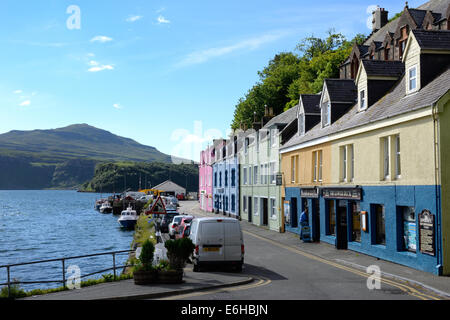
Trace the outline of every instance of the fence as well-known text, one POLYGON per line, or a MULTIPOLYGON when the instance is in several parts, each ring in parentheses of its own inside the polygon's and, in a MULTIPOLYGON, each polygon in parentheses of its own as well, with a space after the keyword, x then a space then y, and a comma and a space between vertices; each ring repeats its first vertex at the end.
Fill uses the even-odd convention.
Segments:
POLYGON ((121 251, 117 251, 78 256, 36 261, 24 263, 11 264, 7 265, 0 265, 0 270, 6 268, 7 272, 7 283, 0 283, 0 287, 1 286, 7 285, 8 289, 8 297, 10 297, 11 285, 24 284, 34 284, 57 283, 62 283, 65 288, 66 286, 66 261, 71 260, 94 257, 100 256, 111 255, 113 264, 112 268, 105 269, 80 276, 80 279, 88 277, 97 274, 103 273, 107 271, 113 270, 114 276, 114 280, 116 280, 116 270, 122 268, 128 267, 131 265, 116 266, 116 255, 128 253, 135 252, 135 250, 123 250, 121 251), (57 262, 60 261, 62 268, 62 279, 54 280, 25 281, 11 281, 11 268, 20 266, 38 264, 48 263, 53 262, 57 262))

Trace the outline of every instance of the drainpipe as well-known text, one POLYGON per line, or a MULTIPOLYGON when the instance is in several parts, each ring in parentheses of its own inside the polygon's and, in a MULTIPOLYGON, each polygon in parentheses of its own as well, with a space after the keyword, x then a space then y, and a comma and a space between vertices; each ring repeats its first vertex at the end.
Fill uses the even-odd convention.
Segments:
POLYGON ((441 243, 442 241, 441 218, 442 220, 441 203, 441 194, 439 189, 440 181, 440 177, 439 173, 440 167, 440 156, 439 129, 438 116, 437 103, 433 103, 431 107, 432 107, 433 124, 434 144, 434 174, 435 182, 436 204, 436 218, 437 223, 436 230, 437 234, 436 245, 436 249, 438 266, 438 272, 440 276, 442 272, 443 254, 441 251, 442 247, 441 243))

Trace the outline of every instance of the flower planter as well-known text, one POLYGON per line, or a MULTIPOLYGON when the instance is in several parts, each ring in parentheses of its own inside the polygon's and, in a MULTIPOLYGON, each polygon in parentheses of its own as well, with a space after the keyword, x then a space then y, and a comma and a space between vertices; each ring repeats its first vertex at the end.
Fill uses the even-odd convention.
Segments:
POLYGON ((157 271, 155 270, 151 271, 139 270, 141 271, 136 271, 133 273, 134 283, 137 285, 144 285, 157 283, 158 275, 157 271))
POLYGON ((182 283, 183 281, 183 271, 181 270, 169 270, 167 271, 158 271, 158 283, 165 284, 175 284, 182 283))

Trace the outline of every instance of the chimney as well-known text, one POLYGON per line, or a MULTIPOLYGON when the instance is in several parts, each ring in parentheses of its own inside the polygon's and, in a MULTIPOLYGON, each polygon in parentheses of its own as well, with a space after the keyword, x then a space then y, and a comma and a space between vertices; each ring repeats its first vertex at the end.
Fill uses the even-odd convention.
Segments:
POLYGON ((373 32, 375 32, 379 30, 385 26, 388 22, 388 11, 387 11, 383 8, 378 7, 372 14, 373 14, 372 26, 373 32))
POLYGON ((257 121, 256 110, 254 113, 254 120, 252 126, 253 129, 257 131, 261 128, 261 123, 257 121))

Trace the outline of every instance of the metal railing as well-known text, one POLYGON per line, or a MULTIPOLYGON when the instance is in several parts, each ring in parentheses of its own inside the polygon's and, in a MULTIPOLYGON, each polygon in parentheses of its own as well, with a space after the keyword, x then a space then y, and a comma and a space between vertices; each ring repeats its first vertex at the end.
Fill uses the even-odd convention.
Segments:
POLYGON ((0 265, 0 270, 6 268, 7 274, 7 283, 0 283, 0 286, 8 286, 8 297, 10 297, 11 289, 11 285, 24 284, 34 284, 57 283, 62 283, 64 288, 67 288, 66 281, 67 283, 66 274, 66 261, 71 260, 94 257, 99 256, 112 255, 112 260, 113 266, 109 268, 98 271, 83 275, 80 275, 79 279, 85 278, 93 275, 102 273, 108 271, 113 270, 113 279, 116 280, 117 276, 116 271, 121 268, 130 267, 131 265, 126 264, 122 266, 116 266, 116 255, 135 252, 135 250, 124 250, 120 251, 117 251, 100 253, 78 256, 69 257, 53 259, 37 261, 22 263, 11 264, 7 265, 0 265), (62 279, 58 280, 50 280, 28 281, 11 281, 11 268, 20 266, 38 264, 56 262, 61 262, 62 270, 62 279))

